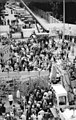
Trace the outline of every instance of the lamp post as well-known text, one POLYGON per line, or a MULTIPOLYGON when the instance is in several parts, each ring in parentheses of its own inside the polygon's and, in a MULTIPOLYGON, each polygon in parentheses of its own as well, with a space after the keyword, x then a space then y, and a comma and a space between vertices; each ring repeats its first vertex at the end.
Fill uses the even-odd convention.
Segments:
POLYGON ((65 0, 63 0, 63 40, 64 42, 65 34, 65 0))

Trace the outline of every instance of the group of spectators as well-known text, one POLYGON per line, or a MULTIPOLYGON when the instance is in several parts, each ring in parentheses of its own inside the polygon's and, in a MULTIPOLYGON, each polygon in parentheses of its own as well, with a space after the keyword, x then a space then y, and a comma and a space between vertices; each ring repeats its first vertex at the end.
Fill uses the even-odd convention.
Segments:
MULTIPOLYGON (((70 74, 70 78, 75 79, 76 79, 76 74, 75 76, 76 68, 76 58, 74 54, 75 53, 74 49, 75 45, 73 40, 73 42, 68 40, 63 40, 60 38, 57 39, 57 38, 46 36, 36 36, 36 34, 32 34, 28 40, 23 41, 16 39, 12 39, 11 37, 9 41, 8 39, 3 37, 2 39, 0 36, 0 42, 4 45, 10 46, 9 52, 10 56, 10 58, 8 58, 8 61, 4 62, 2 58, 0 66, 2 72, 9 71, 7 72, 14 71, 34 71, 49 70, 50 73, 51 71, 52 66, 54 63, 58 64, 58 66, 65 70, 67 70, 70 74)), ((4 117, 5 120, 15 120, 19 119, 26 120, 54 120, 55 118, 52 113, 52 109, 50 108, 54 108, 54 107, 57 103, 56 97, 54 92, 52 88, 48 89, 46 89, 40 88, 39 86, 32 91, 34 92, 31 92, 27 95, 26 96, 24 101, 21 100, 21 97, 19 102, 18 103, 20 108, 20 113, 18 113, 16 106, 11 103, 10 104, 10 112, 6 113, 6 109, 3 103, 0 104, 0 115, 4 117)), ((58 114, 56 115, 56 119, 60 119, 58 114)), ((56 113, 58 113, 59 112, 57 110, 56 113)), ((12 101, 13 103, 13 100, 12 101)))
POLYGON ((10 72, 11 70, 13 71, 22 71, 29 70, 27 71, 38 70, 48 70, 50 65, 50 62, 52 55, 49 44, 49 39, 46 37, 42 37, 44 38, 38 39, 34 34, 34 36, 28 39, 28 41, 18 41, 12 40, 10 44, 10 49, 11 57, 7 62, 6 64, 2 63, 1 62, 2 70, 3 71, 5 71, 5 68, 8 68, 10 72))
MULTIPOLYGON (((58 43, 57 39, 47 37, 43 36, 44 37, 40 36, 38 38, 34 33, 28 40, 24 41, 17 41, 13 39, 12 38, 8 44, 9 46, 10 44, 10 58, 6 63, 2 62, 1 63, 1 68, 2 72, 7 71, 30 71, 37 70, 35 71, 42 70, 49 70, 49 72, 51 72, 52 64, 56 63, 57 64, 63 69, 68 71, 69 72, 71 77, 74 79, 76 78, 75 72, 76 70, 76 58, 74 54, 76 52, 74 51, 75 45, 73 42, 64 40, 65 41, 61 41, 61 39, 58 43), (71 60, 70 57, 72 58, 71 60), (70 56, 74 56, 72 57, 70 56)), ((38 88, 37 89, 33 89, 35 90, 28 96, 26 96, 25 108, 26 114, 24 114, 24 103, 22 106, 22 103, 19 103, 22 110, 20 117, 21 118, 22 116, 22 120, 24 118, 26 118, 26 120, 37 120, 35 119, 42 120, 49 120, 53 118, 50 107, 51 108, 54 104, 55 105, 53 97, 55 97, 52 91, 42 89, 38 88)))
POLYGON ((74 54, 73 56, 69 54, 71 53, 72 55, 74 52, 74 48, 72 42, 68 41, 60 42, 63 40, 59 40, 60 43, 58 43, 58 41, 56 39, 47 37, 48 36, 42 36, 44 37, 40 36, 38 37, 34 34, 35 35, 31 35, 31 37, 27 40, 23 41, 19 40, 21 41, 17 41, 13 39, 11 39, 11 41, 7 44, 10 45, 10 50, 9 48, 10 54, 10 58, 5 64, 2 60, 1 65, 2 72, 7 71, 23 71, 28 70, 26 71, 41 70, 47 70, 51 71, 51 67, 53 62, 61 64, 59 63, 61 60, 62 64, 65 62, 66 62, 65 69, 66 68, 66 64, 67 65, 75 63, 75 56, 74 54), (72 57, 70 59, 70 56, 72 57))
MULTIPOLYGON (((54 92, 52 88, 48 89, 45 89, 41 88, 38 86, 39 87, 35 88, 33 92, 31 92, 27 97, 26 95, 26 100, 25 104, 26 114, 25 113, 26 120, 37 120, 35 119, 42 120, 52 120, 54 117, 51 111, 51 109, 56 103, 56 97, 54 92)), ((21 116, 22 118, 22 115, 21 116)))
POLYGON ((54 116, 52 112, 52 107, 56 106, 54 105, 57 104, 57 100, 55 94, 55 93, 52 87, 51 87, 48 89, 40 88, 40 86, 39 86, 37 87, 26 96, 27 97, 17 99, 19 106, 19 108, 18 108, 13 104, 9 104, 10 106, 10 112, 6 112, 6 107, 5 110, 3 113, 5 114, 2 114, 5 119, 6 120, 21 120, 19 119, 26 120, 54 120, 55 116, 56 118, 56 119, 60 117, 55 113, 56 115, 54 116))
POLYGON ((16 109, 14 104, 10 110, 10 112, 7 112, 7 106, 6 108, 5 103, 0 103, 0 119, 3 120, 17 120, 15 116, 16 109))

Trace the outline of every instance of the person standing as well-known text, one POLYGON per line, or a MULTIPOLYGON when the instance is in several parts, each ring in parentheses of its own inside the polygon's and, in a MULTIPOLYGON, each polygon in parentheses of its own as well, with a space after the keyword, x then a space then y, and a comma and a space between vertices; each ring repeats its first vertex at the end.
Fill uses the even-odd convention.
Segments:
POLYGON ((76 106, 76 87, 73 88, 74 98, 74 102, 76 106))
POLYGON ((4 116, 6 112, 6 107, 5 107, 3 102, 1 109, 3 117, 4 116))
POLYGON ((12 108, 14 116, 16 115, 16 112, 17 110, 15 105, 13 105, 13 108, 12 108))
POLYGON ((26 116, 22 113, 21 118, 22 120, 26 120, 26 116))
POLYGON ((20 90, 18 89, 16 93, 17 100, 20 100, 20 90))
POLYGON ((0 103, 0 116, 2 116, 2 103, 0 103))
POLYGON ((8 95, 9 105, 12 106, 13 102, 13 95, 11 93, 8 95))

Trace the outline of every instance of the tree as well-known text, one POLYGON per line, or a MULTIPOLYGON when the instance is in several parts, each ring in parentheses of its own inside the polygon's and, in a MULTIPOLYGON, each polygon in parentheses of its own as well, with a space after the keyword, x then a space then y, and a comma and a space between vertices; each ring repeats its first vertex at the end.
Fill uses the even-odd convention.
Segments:
POLYGON ((53 16, 56 18, 58 18, 58 14, 59 2, 55 1, 51 1, 50 4, 51 8, 51 12, 53 12, 53 16))

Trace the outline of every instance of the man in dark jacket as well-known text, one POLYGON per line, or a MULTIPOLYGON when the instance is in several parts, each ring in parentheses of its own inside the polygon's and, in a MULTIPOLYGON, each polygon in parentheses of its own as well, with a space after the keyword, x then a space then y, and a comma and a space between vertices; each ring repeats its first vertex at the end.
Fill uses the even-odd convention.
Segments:
POLYGON ((3 115, 5 115, 6 111, 6 107, 4 106, 4 102, 1 107, 2 116, 3 115))

